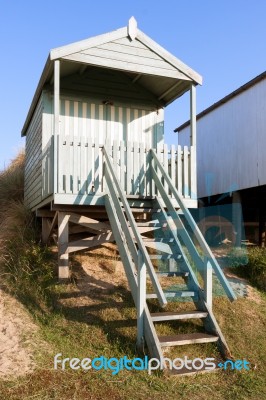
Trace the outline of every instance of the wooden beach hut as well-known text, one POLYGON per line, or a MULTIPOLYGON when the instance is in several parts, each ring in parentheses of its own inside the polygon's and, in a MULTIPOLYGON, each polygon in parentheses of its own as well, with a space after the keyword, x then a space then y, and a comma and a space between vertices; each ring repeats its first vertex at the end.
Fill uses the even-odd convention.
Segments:
POLYGON ((138 29, 136 21, 132 16, 127 26, 115 31, 51 50, 32 101, 22 132, 26 137, 25 204, 42 219, 42 236, 45 243, 55 230, 58 238, 58 267, 60 279, 67 279, 69 275, 68 257, 73 252, 90 249, 108 242, 116 242, 137 310, 138 318, 138 347, 145 341, 152 356, 163 359, 162 347, 194 343, 217 342, 223 354, 228 357, 229 349, 212 312, 212 272, 215 272, 228 297, 233 300, 235 296, 223 273, 200 232, 188 209, 197 207, 196 184, 196 86, 202 82, 201 76, 163 48, 138 29), (164 141, 164 108, 186 92, 190 92, 190 146, 168 146, 164 141), (160 337, 155 330, 156 322, 191 318, 202 319, 207 333, 200 333, 160 337), (178 297, 191 298, 195 305, 195 311, 184 313, 162 312, 153 314, 149 311, 147 299, 156 298, 162 307, 170 300, 178 297), (165 277, 180 276, 186 285, 187 290, 169 290, 162 287, 160 280, 161 275, 165 277), (153 259, 167 261, 167 269, 158 270, 153 259), (151 292, 147 292, 147 279, 153 288, 151 292), (201 284, 196 274, 195 266, 202 278, 201 284), (82 237, 76 238, 78 232, 82 237))

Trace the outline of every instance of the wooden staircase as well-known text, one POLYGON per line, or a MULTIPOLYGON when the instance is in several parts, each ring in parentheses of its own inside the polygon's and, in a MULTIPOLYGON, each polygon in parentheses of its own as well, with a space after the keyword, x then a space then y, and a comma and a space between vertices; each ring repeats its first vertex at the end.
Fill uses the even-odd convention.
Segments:
MULTIPOLYGON (((212 311, 212 273, 216 274, 226 294, 231 301, 236 298, 222 271, 198 228, 189 211, 184 204, 168 174, 160 162, 155 152, 151 150, 151 157, 150 172, 152 176, 156 195, 152 200, 152 208, 144 207, 146 220, 135 219, 133 210, 121 188, 108 147, 104 147, 106 192, 105 205, 112 231, 120 253, 134 301, 137 308, 138 322, 138 330, 137 345, 140 351, 146 343, 151 357, 164 361, 164 349, 173 346, 216 342, 223 357, 230 358, 230 351, 212 311), (172 335, 161 335, 157 333, 157 324, 174 321, 191 320, 202 320, 204 332, 185 333, 172 335), (162 311, 168 302, 178 300, 188 300, 194 304, 195 309, 181 312, 176 311, 162 311), (186 288, 177 289, 171 282, 175 278, 182 279, 186 288), (157 301, 160 312, 150 312, 150 301, 157 301), (172 195, 180 206, 178 210, 174 207, 171 200, 172 195), (158 268, 158 262, 164 262, 163 268, 158 268), (165 189, 166 182, 169 190, 165 189), (167 261, 169 267, 164 266, 167 261), (192 231, 194 238, 190 237, 192 231)), ((179 374, 192 374, 199 371, 182 369, 179 374)))

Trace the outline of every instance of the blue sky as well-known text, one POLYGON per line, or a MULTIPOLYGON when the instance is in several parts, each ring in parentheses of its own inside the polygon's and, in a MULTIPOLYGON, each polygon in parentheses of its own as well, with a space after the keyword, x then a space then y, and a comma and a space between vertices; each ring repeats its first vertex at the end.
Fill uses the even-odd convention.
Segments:
MULTIPOLYGON (((132 2, 124 0, 103 0, 99 1, 81 0, 48 0, 44 1, 20 0, 6 1, 0 0, 0 46, 1 52, 0 73, 1 103, 0 111, 1 125, 0 170, 4 167, 24 144, 24 139, 20 139, 20 133, 33 95, 50 49, 126 26, 129 18, 134 15, 141 30, 203 76, 203 86, 197 90, 197 108, 199 112, 259 74, 266 70, 266 0, 225 0, 221 1, 171 0, 160 1, 154 0, 136 0, 132 2)), ((166 141, 170 143, 177 143, 177 137, 172 130, 188 118, 188 98, 181 101, 176 101, 166 109, 166 121, 165 125, 166 141)))

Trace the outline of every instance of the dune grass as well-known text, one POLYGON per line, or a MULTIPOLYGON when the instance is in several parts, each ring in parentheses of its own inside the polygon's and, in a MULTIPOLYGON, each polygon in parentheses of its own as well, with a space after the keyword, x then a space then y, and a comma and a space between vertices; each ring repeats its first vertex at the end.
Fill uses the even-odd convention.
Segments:
MULTIPOLYGON (((87 255, 75 257, 71 260, 77 283, 59 284, 55 275, 56 263, 56 255, 51 249, 40 246, 38 226, 32 216, 23 204, 23 156, 20 155, 7 171, 0 173, 0 265, 1 285, 15 296, 25 305, 36 324, 40 327, 40 337, 50 345, 45 349, 35 349, 35 356, 37 367, 33 372, 23 377, 0 381, 0 400, 61 399, 161 399, 220 400, 247 399, 256 400, 266 397, 265 386, 265 372, 266 354, 265 331, 266 319, 265 312, 266 298, 264 293, 254 289, 251 297, 239 299, 232 303, 223 298, 215 298, 214 303, 214 312, 235 358, 248 360, 250 364, 250 371, 222 371, 189 377, 167 377, 158 372, 150 375, 145 371, 122 371, 117 375, 112 375, 111 371, 74 371, 68 368, 63 371, 55 370, 53 366, 54 355, 61 352, 64 357, 92 358, 102 356, 119 358, 125 356, 133 359, 136 355, 135 347, 136 337, 136 313, 131 296, 126 285, 115 284, 113 288, 104 289, 104 281, 95 275, 88 277, 91 281, 101 285, 103 289, 95 288, 90 291, 82 284, 82 265, 87 255), (16 182, 16 189, 11 182, 16 182)), ((88 262, 107 273, 106 281, 110 283, 115 272, 114 266, 118 259, 113 250, 106 249, 105 253, 97 251, 86 258, 88 262)), ((173 357, 187 355, 194 356, 214 356, 218 354, 214 347, 206 345, 185 346, 169 353, 173 357)), ((173 329, 184 330, 187 326, 185 322, 179 325, 166 326, 169 332, 173 329)), ((186 305, 180 304, 180 309, 186 305)))

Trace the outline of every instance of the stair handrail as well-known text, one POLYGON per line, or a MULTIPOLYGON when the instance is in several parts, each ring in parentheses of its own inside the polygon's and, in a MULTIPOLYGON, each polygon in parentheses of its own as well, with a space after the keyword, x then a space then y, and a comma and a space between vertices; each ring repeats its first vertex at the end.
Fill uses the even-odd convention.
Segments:
POLYGON ((106 184, 110 183, 110 184, 114 185, 121 202, 122 203, 129 223, 133 233, 134 237, 142 256, 151 280, 159 301, 162 306, 166 306, 167 302, 165 295, 162 289, 157 276, 154 271, 152 264, 147 251, 137 227, 135 220, 127 200, 125 195, 119 183, 119 180, 117 176, 111 161, 106 147, 104 144, 103 149, 105 167, 107 171, 111 176, 113 182, 109 182, 106 178, 106 184))
MULTIPOLYGON (((154 149, 151 149, 150 152, 155 163, 165 181, 168 185, 168 187, 176 200, 186 220, 193 232, 204 254, 204 257, 207 258, 211 265, 226 294, 231 301, 236 300, 236 296, 219 265, 206 241, 200 230, 190 212, 187 208, 180 194, 176 188, 172 180, 168 174, 165 170, 158 157, 154 149)), ((162 196, 162 197, 169 196, 162 184, 158 189, 162 196)), ((151 165, 153 180, 155 175, 159 179, 158 175, 153 165, 151 165)), ((204 267, 206 266, 206 263, 203 263, 204 267)), ((176 215, 178 217, 177 212, 176 215)))

